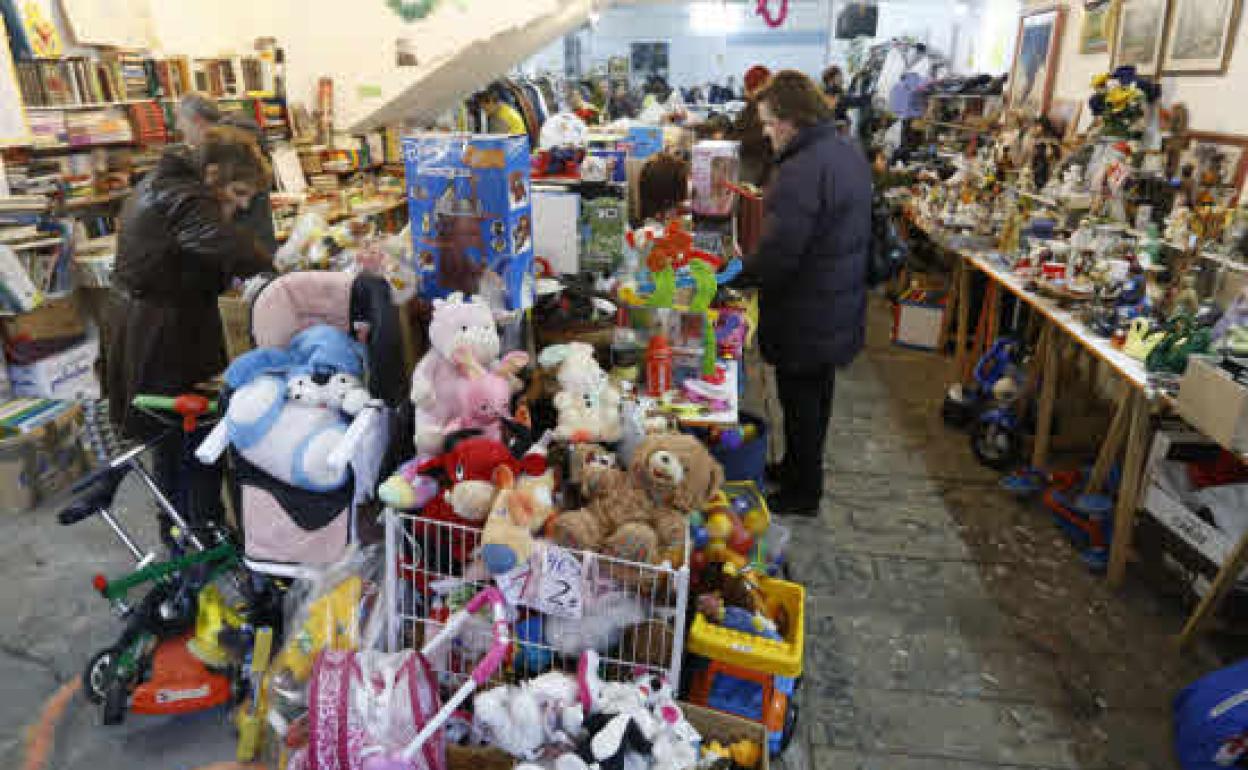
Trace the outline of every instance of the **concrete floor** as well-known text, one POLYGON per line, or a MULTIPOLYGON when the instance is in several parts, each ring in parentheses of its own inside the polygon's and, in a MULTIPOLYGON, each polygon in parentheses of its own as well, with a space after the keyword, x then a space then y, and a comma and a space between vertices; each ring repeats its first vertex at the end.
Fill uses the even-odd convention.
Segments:
MULTIPOLYGON (((1123 593, 1112 593, 1083 567, 1044 513, 999 493, 996 476, 975 464, 963 435, 944 428, 938 412, 945 367, 937 357, 888 346, 886 309, 873 308, 870 349, 839 379, 827 459, 828 491, 819 520, 794 521, 793 573, 809 588, 806 673, 802 696, 802 734, 786 766, 854 770, 985 770, 989 768, 1079 768, 1089 770, 1171 768, 1169 700, 1177 690, 1209 667, 1175 655, 1169 641, 1181 622, 1180 609, 1131 580, 1123 593)), ((20 767, 24 731, 46 698, 117 632, 117 623, 89 586, 95 572, 116 573, 128 564, 124 554, 98 520, 62 529, 48 513, 4 517, 0 522, 0 692, 0 767, 20 767)), ((102 728, 96 711, 78 697, 61 722, 50 767, 56 770, 184 770, 232 757, 233 738, 222 711, 178 719, 133 717, 123 727, 102 728)), ((122 493, 128 520, 150 523, 150 513, 137 489, 122 493)))

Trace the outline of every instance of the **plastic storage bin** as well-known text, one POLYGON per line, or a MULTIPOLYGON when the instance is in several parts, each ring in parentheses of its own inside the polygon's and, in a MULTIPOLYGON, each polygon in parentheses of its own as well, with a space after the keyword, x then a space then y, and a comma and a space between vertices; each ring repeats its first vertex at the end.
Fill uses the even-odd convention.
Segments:
POLYGON ((689 652, 758 672, 791 678, 800 677, 803 667, 805 590, 803 585, 773 578, 763 578, 761 582, 764 593, 781 604, 789 618, 789 627, 782 642, 747 633, 725 628, 709 621, 702 613, 697 613, 690 629, 688 644, 689 652))

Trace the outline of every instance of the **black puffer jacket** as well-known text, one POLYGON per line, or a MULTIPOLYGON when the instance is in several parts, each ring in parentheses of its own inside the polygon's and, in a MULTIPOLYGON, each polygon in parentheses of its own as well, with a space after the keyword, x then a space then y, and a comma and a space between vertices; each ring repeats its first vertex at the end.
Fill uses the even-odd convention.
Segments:
POLYGON ((763 234, 755 254, 747 259, 743 283, 760 286, 760 344, 765 359, 774 365, 815 364, 848 365, 862 348, 865 336, 866 270, 871 233, 872 178, 870 166, 858 147, 838 135, 831 122, 803 129, 777 157, 777 168, 765 201, 763 234))
POLYGON ((122 209, 109 312, 108 370, 107 379, 111 414, 130 435, 142 435, 151 429, 128 408, 132 396, 143 393, 176 395, 219 373, 225 366, 224 343, 217 299, 235 277, 246 277, 272 268, 272 262, 249 232, 223 219, 220 204, 205 186, 187 148, 178 146, 167 149, 154 170, 138 184, 122 209))

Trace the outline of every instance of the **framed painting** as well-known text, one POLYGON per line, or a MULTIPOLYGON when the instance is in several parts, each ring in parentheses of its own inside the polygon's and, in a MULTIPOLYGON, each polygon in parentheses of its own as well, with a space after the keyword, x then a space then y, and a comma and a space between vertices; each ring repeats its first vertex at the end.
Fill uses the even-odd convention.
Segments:
POLYGON ((1096 0, 1085 5, 1080 31, 1080 54, 1087 54, 1103 53, 1109 51, 1109 44, 1113 29, 1113 14, 1114 4, 1109 0, 1096 0))
POLYGON ((1178 172, 1181 187, 1193 203, 1214 203, 1228 206, 1235 205, 1248 175, 1248 136, 1196 131, 1188 131, 1184 138, 1185 142, 1179 155, 1178 172))
POLYGON ((1134 66, 1141 75, 1155 77, 1160 70, 1170 0, 1122 0, 1117 20, 1112 67, 1134 66))
POLYGON ((1162 67, 1164 74, 1222 74, 1226 73, 1241 12, 1242 0, 1172 0, 1170 31, 1165 47, 1162 67))
POLYGON ((1063 27, 1066 11, 1065 7, 1052 7, 1024 11, 1020 19, 1013 67, 1009 79, 1009 103, 1011 108, 1031 117, 1045 115, 1048 111, 1053 89, 1063 27))

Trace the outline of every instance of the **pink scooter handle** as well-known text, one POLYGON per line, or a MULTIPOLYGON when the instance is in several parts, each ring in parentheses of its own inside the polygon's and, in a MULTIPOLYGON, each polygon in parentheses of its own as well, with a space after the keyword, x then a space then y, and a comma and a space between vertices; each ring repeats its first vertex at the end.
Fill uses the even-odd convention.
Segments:
POLYGON ((471 677, 478 687, 485 684, 501 666, 511 645, 506 615, 506 605, 503 595, 495 586, 489 586, 481 591, 469 601, 464 610, 469 614, 474 614, 487 603, 492 604, 494 620, 493 624, 494 642, 488 652, 471 673, 471 677))

